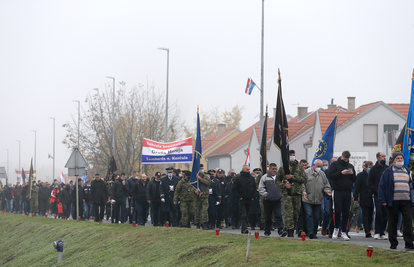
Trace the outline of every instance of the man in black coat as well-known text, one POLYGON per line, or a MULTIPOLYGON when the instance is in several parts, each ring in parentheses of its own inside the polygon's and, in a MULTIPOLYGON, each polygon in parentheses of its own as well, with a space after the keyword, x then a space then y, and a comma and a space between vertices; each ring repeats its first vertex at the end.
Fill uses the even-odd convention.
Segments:
POLYGON ((121 223, 124 223, 126 218, 126 200, 129 195, 129 184, 126 180, 125 175, 121 175, 121 177, 115 181, 113 188, 112 187, 111 201, 115 200, 114 217, 115 215, 115 223, 118 223, 119 214, 121 211, 121 223))
POLYGON ((102 220, 104 216, 105 204, 109 201, 108 196, 108 191, 105 183, 101 178, 99 173, 95 174, 95 179, 91 184, 91 203, 93 203, 93 207, 95 214, 95 222, 97 222, 102 221, 102 220))
MULTIPOLYGON (((47 206, 49 199, 50 191, 48 187, 47 186, 46 182, 43 182, 41 187, 39 189, 39 195, 38 197, 39 199, 40 215, 45 215, 47 211, 47 206)), ((25 197, 24 195, 23 199, 23 201, 25 197)))
POLYGON ((155 173, 155 178, 149 182, 146 193, 147 195, 147 200, 150 205, 151 203, 151 213, 153 224, 153 226, 160 226, 160 209, 161 205, 160 188, 160 181, 161 175, 160 171, 155 173))
POLYGON ((342 216, 342 240, 349 241, 350 239, 348 235, 349 215, 350 208, 351 202, 351 198, 353 183, 356 182, 356 176, 354 167, 349 161, 351 155, 349 151, 343 151, 341 157, 337 161, 333 162, 327 172, 329 179, 332 180, 334 211, 334 231, 332 235, 332 239, 338 239, 340 221, 342 216))
POLYGON ((216 227, 221 229, 222 228, 221 224, 222 220, 226 217, 227 213, 226 209, 227 207, 226 202, 221 200, 224 200, 225 196, 225 189, 227 185, 227 180, 225 176, 225 173, 223 169, 218 169, 216 174, 216 178, 219 182, 220 188, 221 197, 219 205, 217 207, 217 214, 218 214, 217 218, 216 227))
POLYGON ((366 238, 372 237, 370 232, 373 216, 373 206, 372 195, 369 190, 367 181, 368 179, 368 174, 373 166, 373 161, 366 161, 364 165, 365 169, 357 175, 357 181, 355 184, 355 189, 354 202, 359 203, 362 210, 363 223, 365 232, 366 238))
POLYGON ((176 187, 178 183, 178 178, 173 176, 173 169, 174 168, 170 167, 166 169, 167 171, 167 177, 162 178, 160 182, 160 195, 162 204, 161 205, 162 209, 161 214, 161 223, 164 223, 165 221, 169 221, 170 225, 174 226, 178 226, 177 213, 176 205, 173 204, 173 200, 176 187))
POLYGON ((211 182, 209 188, 209 198, 208 200, 209 204, 208 213, 209 219, 209 223, 208 227, 209 229, 213 229, 215 225, 216 220, 216 216, 218 208, 217 208, 221 201, 221 190, 220 183, 215 177, 215 170, 210 170, 206 173, 210 176, 211 182))
POLYGON ((146 221, 147 221, 147 217, 149 205, 147 197, 148 180, 145 174, 141 174, 140 176, 140 180, 135 184, 132 190, 133 206, 134 213, 133 220, 134 221, 138 223, 138 225, 145 225, 146 221))
POLYGON ((387 224, 387 214, 386 207, 382 205, 378 199, 378 187, 380 180, 382 174, 385 169, 389 167, 386 164, 386 157, 384 153, 378 152, 376 155, 377 161, 370 171, 368 175, 368 185, 369 189, 374 196, 375 208, 375 224, 374 239, 382 239, 386 240, 387 236, 385 235, 385 231, 387 224))
POLYGON ((59 192, 59 203, 63 204, 63 217, 64 219, 68 219, 70 215, 71 203, 71 194, 70 185, 68 184, 66 184, 64 188, 59 192))
POLYGON ((243 165, 242 170, 239 175, 235 178, 232 190, 234 195, 238 200, 239 207, 241 218, 241 233, 246 234, 248 233, 247 224, 247 217, 249 213, 254 199, 256 195, 257 188, 256 185, 255 180, 250 174, 250 167, 247 165, 243 165))

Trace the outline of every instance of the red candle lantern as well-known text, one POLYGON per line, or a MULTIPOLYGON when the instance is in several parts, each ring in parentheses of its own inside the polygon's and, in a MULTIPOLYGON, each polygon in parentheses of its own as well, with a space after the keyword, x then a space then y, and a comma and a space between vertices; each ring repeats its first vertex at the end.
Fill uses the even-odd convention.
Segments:
POLYGON ((79 217, 78 220, 81 221, 81 217, 79 217))
POLYGON ((26 214, 28 218, 29 214, 29 213, 26 214))
POLYGON ((219 228, 216 228, 216 236, 219 236, 220 231, 219 228))
POLYGON ((373 247, 372 246, 368 246, 367 251, 367 257, 372 257, 373 249, 373 247))
POLYGON ((33 212, 32 217, 34 217, 34 213, 33 212))
POLYGON ((57 215, 53 216, 56 218, 54 219, 57 219, 57 215))
POLYGON ((133 227, 136 227, 136 222, 134 220, 133 225, 133 227))
POLYGON ((102 221, 97 222, 100 224, 102 224, 102 221))
POLYGON ((303 242, 304 241, 306 240, 306 236, 305 232, 301 232, 301 236, 303 242))
POLYGON ((45 214, 45 218, 47 218, 47 216, 49 215, 45 214))
POLYGON ((258 239, 259 239, 259 231, 255 231, 255 238, 258 239))
POLYGON ((170 222, 166 221, 165 225, 168 229, 169 225, 169 223, 170 222))

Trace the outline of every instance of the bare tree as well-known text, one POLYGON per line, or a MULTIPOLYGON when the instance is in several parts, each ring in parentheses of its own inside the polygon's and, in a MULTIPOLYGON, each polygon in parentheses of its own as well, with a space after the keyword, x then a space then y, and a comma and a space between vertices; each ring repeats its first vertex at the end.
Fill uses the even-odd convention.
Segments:
MULTIPOLYGON (((143 137, 156 141, 163 141, 165 130, 165 93, 156 91, 153 86, 139 84, 129 90, 124 86, 117 90, 115 98, 115 119, 114 123, 115 131, 115 157, 119 171, 129 174, 134 170, 143 171, 141 166, 142 146, 143 137)), ((108 83, 104 90, 94 89, 93 93, 88 95, 85 101, 86 107, 82 106, 80 125, 80 149, 95 172, 106 173, 111 155, 112 133, 112 89, 108 83)), ((176 102, 169 105, 169 123, 168 136, 170 141, 178 139, 181 127, 179 107, 176 102)), ((77 116, 72 116, 72 123, 67 122, 62 126, 66 128, 67 134, 63 142, 69 149, 73 149, 77 144, 77 116)), ((145 166, 144 171, 153 171, 162 166, 145 166)))

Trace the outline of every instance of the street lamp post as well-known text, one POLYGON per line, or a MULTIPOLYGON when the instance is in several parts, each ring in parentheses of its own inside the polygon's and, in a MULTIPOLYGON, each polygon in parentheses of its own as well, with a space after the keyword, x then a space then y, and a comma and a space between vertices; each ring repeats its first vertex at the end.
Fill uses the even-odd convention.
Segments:
POLYGON ((78 100, 73 100, 73 101, 78 103, 78 132, 77 141, 77 145, 78 149, 80 149, 79 145, 80 129, 80 101, 78 100))
POLYGON ((51 117, 49 117, 49 119, 53 119, 53 170, 52 179, 54 182, 55 178, 55 118, 51 117))
MULTIPOLYGON (((80 176, 77 172, 76 175, 76 196, 76 218, 78 222, 79 214, 79 190, 78 179, 80 176)), ((73 101, 78 103, 78 134, 77 147, 79 151, 79 143, 80 125, 80 101, 76 100, 73 100, 73 101)), ((75 155, 75 163, 76 173, 78 169, 77 162, 77 158, 75 155)))
POLYGON ((35 133, 35 139, 34 154, 34 175, 36 181, 37 172, 36 165, 36 139, 37 135, 36 137, 37 133, 36 130, 33 130, 31 131, 35 133))
MULTIPOLYGON (((160 47, 159 50, 162 50, 167 51, 167 70, 166 89, 166 107, 165 124, 165 133, 164 142, 167 143, 168 139, 168 98, 169 80, 169 48, 160 47)), ((167 165, 168 164, 164 164, 164 169, 166 169, 167 165)))
POLYGON ((8 177, 9 169, 9 149, 5 149, 7 152, 7 165, 6 178, 8 177))
MULTIPOLYGON (((262 0, 262 22, 261 41, 261 76, 260 105, 260 138, 262 138, 263 128, 263 122, 264 118, 263 113, 263 109, 264 89, 264 0, 262 0)), ((262 142, 261 139, 260 142, 262 142)))
POLYGON ((113 95, 112 118, 112 145, 111 154, 114 155, 115 153, 115 135, 114 131, 115 117, 114 113, 115 99, 115 77, 111 77, 107 76, 106 78, 114 80, 113 81, 113 95))
MULTIPOLYGON (((18 143, 19 141, 19 172, 21 169, 21 141, 20 140, 16 140, 18 143)), ((17 179, 17 172, 16 174, 16 181, 17 179)))

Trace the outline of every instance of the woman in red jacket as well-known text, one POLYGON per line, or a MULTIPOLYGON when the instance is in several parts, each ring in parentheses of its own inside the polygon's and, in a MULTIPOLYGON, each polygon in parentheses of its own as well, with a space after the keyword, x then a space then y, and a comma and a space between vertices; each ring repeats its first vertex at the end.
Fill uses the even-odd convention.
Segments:
POLYGON ((54 187, 50 194, 51 198, 50 203, 51 201, 51 213, 56 215, 58 214, 58 210, 57 205, 59 201, 58 197, 59 189, 58 185, 54 185, 54 187))

